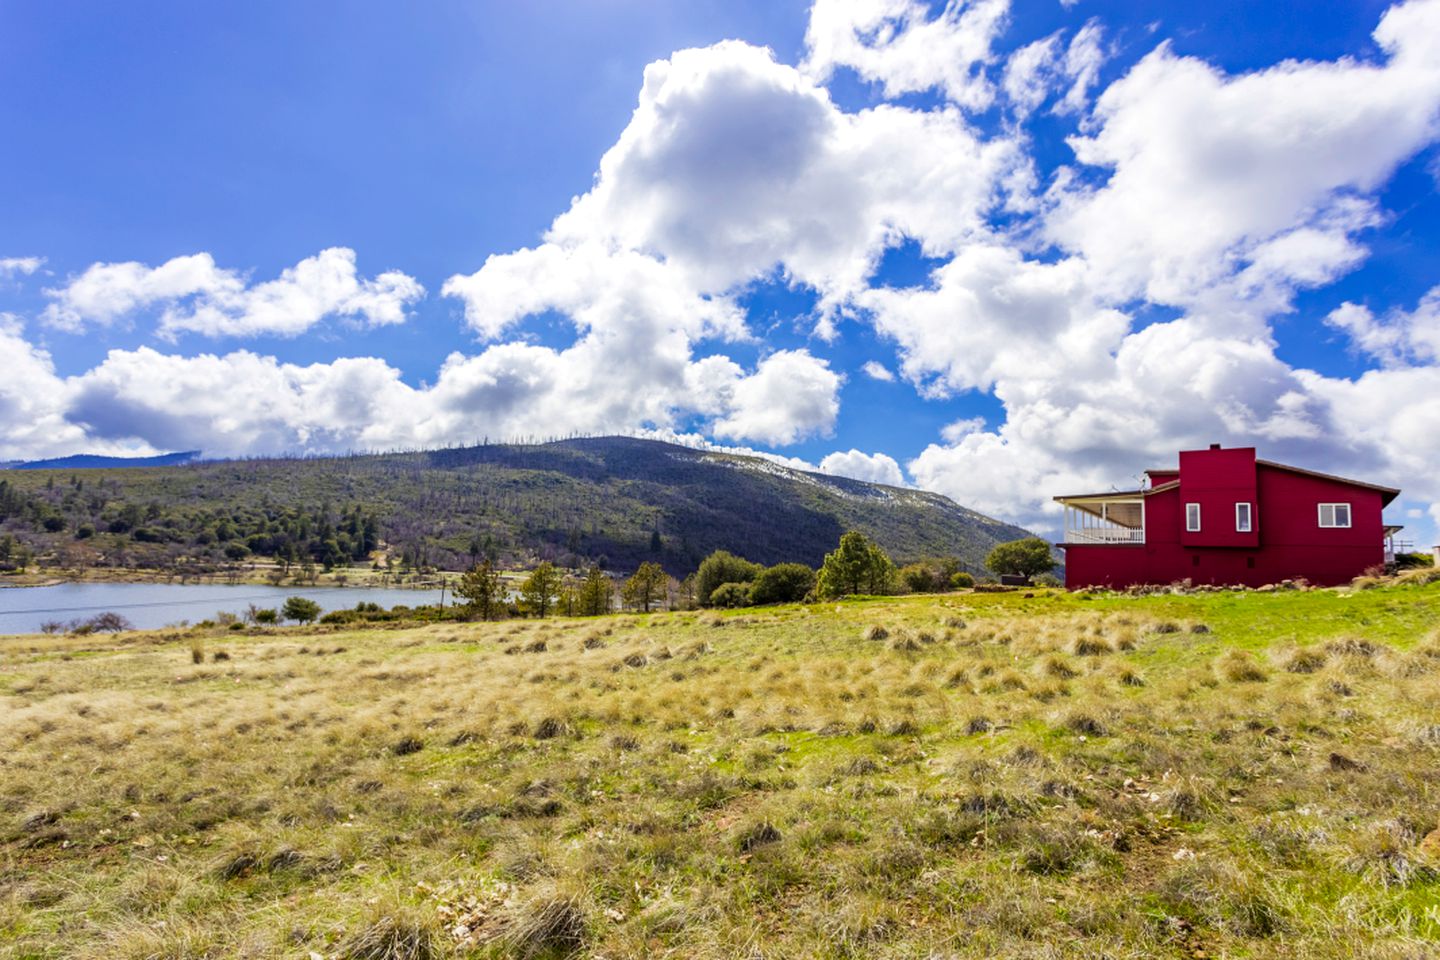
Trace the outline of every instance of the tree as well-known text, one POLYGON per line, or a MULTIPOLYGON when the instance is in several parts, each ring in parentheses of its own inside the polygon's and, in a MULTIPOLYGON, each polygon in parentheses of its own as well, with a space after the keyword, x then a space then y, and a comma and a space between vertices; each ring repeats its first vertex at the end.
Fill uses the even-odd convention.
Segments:
POLYGON ((638 607, 642 612, 649 613, 652 605, 659 602, 664 598, 668 581, 668 576, 657 562, 644 562, 625 583, 622 592, 622 598, 628 607, 638 607))
POLYGON ((544 618, 550 611, 557 596, 561 582, 561 575, 549 561, 542 561, 529 575, 522 586, 521 594, 526 608, 537 617, 544 618))
POLYGON ((710 605, 711 593, 719 586, 726 583, 748 583, 754 580, 764 568, 760 565, 743 559, 723 550, 717 550, 702 561, 696 574, 696 600, 702 606, 710 605))
POLYGON ((611 611, 613 592, 613 583, 598 565, 592 565, 580 587, 579 594, 579 614, 587 616, 593 616, 607 614, 611 611))
POLYGON ((996 545, 988 554, 985 561, 986 567, 996 574, 1015 575, 1030 577, 1049 572, 1056 566, 1049 543, 1038 537, 1028 537, 996 545))
POLYGON ((750 602, 756 605, 800 602, 815 588, 816 572, 802 563, 782 563, 765 569, 755 579, 750 590, 750 602))
POLYGON ((302 624, 307 624, 317 619, 321 611, 320 605, 315 601, 302 597, 295 596, 287 599, 282 606, 281 613, 284 619, 297 621, 302 624))
POLYGON ((505 606, 505 588, 499 571, 487 559, 471 567, 461 578, 455 589, 456 596, 464 599, 467 611, 483 620, 498 619, 505 606))
POLYGON ((817 582, 817 592, 822 596, 831 598, 865 593, 884 594, 892 591, 895 578, 894 564, 883 550, 858 531, 850 531, 843 535, 836 550, 826 555, 817 582))

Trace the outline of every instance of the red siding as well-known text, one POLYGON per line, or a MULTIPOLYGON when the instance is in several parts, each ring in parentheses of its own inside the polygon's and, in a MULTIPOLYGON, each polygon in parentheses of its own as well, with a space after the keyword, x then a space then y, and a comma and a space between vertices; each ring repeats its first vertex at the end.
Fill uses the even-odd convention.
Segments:
POLYGON ((1257 493, 1256 457, 1254 447, 1181 452, 1180 457, 1180 474, 1182 503, 1180 543, 1188 547, 1240 547, 1253 549, 1259 546, 1259 532, 1255 521, 1260 511, 1256 509, 1257 493), (1236 528, 1236 506, 1240 503, 1252 504, 1251 532, 1239 532, 1236 528), (1191 503, 1200 505, 1201 526, 1199 531, 1189 531, 1185 525, 1183 512, 1191 503))
POLYGON ((1180 486, 1145 497, 1146 544, 1142 545, 1066 545, 1066 584, 1072 588, 1091 585, 1119 587, 1150 583, 1169 583, 1187 579, 1204 584, 1257 586, 1301 578, 1318 585, 1339 585, 1384 562, 1382 492, 1335 479, 1294 472, 1255 462, 1253 449, 1182 452, 1180 486), (1352 515, 1350 528, 1320 528, 1317 508, 1320 503, 1349 503, 1352 515), (1248 497, 1254 503, 1251 535, 1235 534, 1234 503, 1248 497), (1184 503, 1202 503, 1202 529, 1199 535, 1185 533, 1184 503))

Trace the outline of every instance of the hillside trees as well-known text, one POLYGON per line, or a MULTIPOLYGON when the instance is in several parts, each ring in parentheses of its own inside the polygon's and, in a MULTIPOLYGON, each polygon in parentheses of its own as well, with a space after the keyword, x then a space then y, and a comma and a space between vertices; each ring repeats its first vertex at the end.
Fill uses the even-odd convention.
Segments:
POLYGON ((761 564, 751 562, 723 550, 716 550, 702 561, 696 574, 696 601, 702 606, 710 606, 712 592, 721 585, 730 583, 747 584, 754 580, 764 568, 761 564))
POLYGON ((831 598, 862 594, 885 594, 893 592, 896 576, 894 564, 884 550, 857 531, 850 531, 842 536, 838 548, 826 556, 817 580, 817 591, 821 596, 831 598))
POLYGON ((1056 564, 1049 543, 1038 537, 1032 536, 999 544, 990 551, 985 560, 986 567, 997 574, 1031 577, 1052 571, 1056 564))
POLYGON ((468 611, 484 620, 498 619, 505 609, 505 588, 499 572, 487 558, 475 565, 463 575, 455 589, 456 595, 465 600, 468 611))
POLYGON ((668 583, 668 577, 661 566, 654 562, 644 562, 625 583, 622 592, 622 598, 626 605, 648 613, 653 605, 663 601, 668 583))

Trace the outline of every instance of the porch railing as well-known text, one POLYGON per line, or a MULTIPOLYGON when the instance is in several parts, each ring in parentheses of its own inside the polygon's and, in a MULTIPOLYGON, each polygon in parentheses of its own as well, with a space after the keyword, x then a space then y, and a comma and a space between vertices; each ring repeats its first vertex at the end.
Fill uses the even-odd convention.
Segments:
POLYGON ((1143 504, 1142 500, 1107 500, 1066 502, 1065 507, 1065 543, 1108 545, 1145 543, 1143 504))

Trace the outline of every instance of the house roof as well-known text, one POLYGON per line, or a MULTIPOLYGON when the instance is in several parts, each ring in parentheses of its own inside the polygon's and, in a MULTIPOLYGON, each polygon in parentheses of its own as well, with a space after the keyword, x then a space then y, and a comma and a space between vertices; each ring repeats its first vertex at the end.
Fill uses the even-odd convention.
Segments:
MULTIPOLYGON (((1257 465, 1301 475, 1377 491, 1383 495, 1383 506, 1390 503, 1401 493, 1399 489, 1298 467, 1273 461, 1257 458, 1257 465)), ((1146 475, 1161 474, 1179 474, 1179 468, 1156 468, 1145 470, 1146 475)), ((1168 481, 1155 487, 1150 491, 1166 489, 1175 481, 1168 481)))
POLYGON ((1128 491, 1110 491, 1056 496, 1051 499, 1057 502, 1062 502, 1068 500, 1095 500, 1118 499, 1132 499, 1138 497, 1144 497, 1178 487, 1180 481, 1174 480, 1146 489, 1139 489, 1128 491))
POLYGON ((1297 467, 1263 459, 1256 459, 1257 465, 1301 475, 1326 480, 1376 491, 1382 493, 1382 505, 1389 505, 1400 493, 1399 489, 1393 488, 1297 467))

